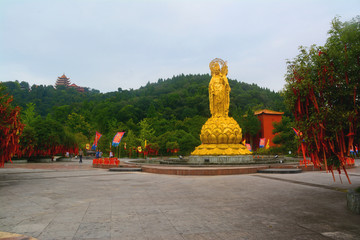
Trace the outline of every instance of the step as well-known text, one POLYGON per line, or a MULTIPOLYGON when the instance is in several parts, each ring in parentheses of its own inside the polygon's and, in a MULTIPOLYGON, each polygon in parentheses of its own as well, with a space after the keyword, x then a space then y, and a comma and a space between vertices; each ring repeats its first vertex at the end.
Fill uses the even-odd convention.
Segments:
POLYGON ((302 171, 301 169, 283 168, 278 168, 280 169, 274 168, 270 168, 268 169, 261 169, 257 170, 257 173, 265 173, 282 174, 288 174, 297 173, 301 173, 302 171))
POLYGON ((119 168, 110 168, 109 171, 116 171, 125 172, 129 172, 142 171, 142 169, 140 168, 126 168, 123 167, 119 168))

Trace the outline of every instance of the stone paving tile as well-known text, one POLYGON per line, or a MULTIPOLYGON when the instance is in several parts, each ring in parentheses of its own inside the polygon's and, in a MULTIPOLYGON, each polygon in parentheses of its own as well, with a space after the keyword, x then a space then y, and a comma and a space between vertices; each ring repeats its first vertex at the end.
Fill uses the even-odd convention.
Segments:
MULTIPOLYGON (((219 236, 213 233, 198 233, 196 234, 184 234, 183 237, 184 239, 189 240, 218 240, 219 238, 219 236)), ((236 238, 239 239, 243 239, 241 238, 236 238)))
POLYGON ((79 239, 109 239, 111 238, 110 225, 109 223, 98 222, 96 223, 81 223, 74 237, 74 239, 78 240, 79 239))
POLYGON ((148 235, 150 235, 154 233, 158 233, 161 235, 173 235, 178 234, 178 230, 167 220, 165 216, 151 216, 153 217, 141 218, 140 219, 140 225, 144 232, 148 235))
POLYGON ((141 232, 139 233, 144 233, 143 229, 137 220, 133 220, 129 221, 117 222, 113 222, 110 224, 110 228, 112 232, 112 233, 127 234, 135 234, 141 232))
POLYGON ((58 223, 72 223, 81 222, 85 213, 85 211, 81 210, 75 210, 73 211, 68 211, 60 212, 53 221, 53 222, 58 223))
POLYGON ((38 237, 39 240, 55 240, 53 239, 60 240, 71 240, 73 239, 76 232, 66 231, 61 231, 55 230, 57 231, 50 231, 52 232, 45 231, 41 233, 38 237))
POLYGON ((251 235, 247 232, 243 231, 236 230, 238 231, 220 231, 215 233, 215 234, 217 237, 217 239, 236 240, 244 240, 253 239, 251 235))
POLYGON ((98 212, 87 212, 83 217, 83 221, 81 222, 91 223, 91 222, 95 223, 97 222, 110 223, 111 221, 111 213, 103 213, 96 211, 98 212))
POLYGON ((168 234, 160 232, 161 233, 157 233, 152 235, 147 235, 146 238, 148 240, 170 240, 168 239, 175 240, 184 240, 184 239, 183 235, 179 234, 168 234))
POLYGON ((37 237, 48 225, 52 220, 54 216, 49 215, 37 214, 29 218, 24 219, 18 224, 14 226, 13 227, 11 231, 17 233, 19 232, 25 235, 27 235, 37 237))
MULTIPOLYGON (((46 232, 52 233, 53 232, 61 232, 65 233, 69 232, 73 235, 78 229, 80 225, 80 222, 72 222, 69 224, 70 222, 62 222, 57 220, 53 220, 43 231, 43 233, 46 232)), ((70 235, 68 234, 63 234, 66 235, 70 235)))
MULTIPOLYGON (((112 232, 111 238, 107 238, 109 239, 116 240, 148 240, 149 238, 149 237, 145 235, 145 234, 141 232, 133 233, 124 233, 120 234, 114 233, 112 232)), ((170 237, 169 239, 171 239, 170 237)))
POLYGON ((287 237, 289 236, 284 236, 284 239, 302 240, 329 240, 329 238, 323 236, 316 233, 311 233, 313 234, 307 234, 295 235, 291 235, 290 238, 285 238, 287 237))

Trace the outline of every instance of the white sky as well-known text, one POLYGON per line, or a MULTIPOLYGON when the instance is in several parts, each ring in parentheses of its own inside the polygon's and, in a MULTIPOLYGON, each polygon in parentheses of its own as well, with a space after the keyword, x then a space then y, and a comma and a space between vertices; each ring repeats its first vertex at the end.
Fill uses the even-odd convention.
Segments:
POLYGON ((360 0, 280 0, 276 1, 244 0, 233 1, 229 0, 186 0, 180 1, 162 0, 132 1, 107 0, 0 0, 0 81, 26 81, 32 84, 54 85, 58 76, 64 73, 77 85, 97 89, 102 92, 117 91, 118 86, 124 89, 137 89, 149 82, 155 82, 160 78, 166 79, 179 74, 201 74, 210 73, 208 65, 213 58, 221 58, 228 62, 229 71, 228 78, 254 84, 277 91, 283 89, 286 70, 286 59, 292 59, 297 55, 299 46, 321 45, 325 43, 332 19, 338 15, 342 21, 347 21, 360 14, 360 0))

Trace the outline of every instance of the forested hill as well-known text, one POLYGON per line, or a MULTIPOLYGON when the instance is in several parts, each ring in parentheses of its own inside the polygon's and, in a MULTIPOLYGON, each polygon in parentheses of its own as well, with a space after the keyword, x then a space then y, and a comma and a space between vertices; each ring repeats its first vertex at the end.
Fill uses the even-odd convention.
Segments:
MULTIPOLYGON (((208 85, 212 76, 208 74, 201 75, 179 75, 167 80, 160 79, 155 83, 150 83, 136 90, 123 90, 119 88, 117 92, 101 93, 96 90, 88 90, 81 94, 74 89, 62 87, 56 89, 52 86, 34 85, 30 87, 26 82, 3 82, 7 89, 8 93, 14 96, 14 104, 19 105, 23 110, 27 110, 27 103, 35 103, 35 113, 44 118, 50 118, 70 128, 74 123, 70 122, 79 117, 85 122, 80 124, 87 127, 80 131, 90 140, 96 130, 113 137, 113 130, 131 130, 136 134, 140 134, 139 122, 145 118, 148 119, 157 137, 176 129, 191 133, 197 139, 202 125, 210 115, 208 93, 208 85)), ((279 111, 285 111, 283 100, 279 93, 262 88, 254 84, 249 84, 229 79, 231 89, 230 114, 236 118, 242 115, 249 108, 256 110, 264 108, 279 111)))
MULTIPOLYGON (((151 114, 155 113, 165 118, 175 118, 180 120, 197 115, 209 117, 208 89, 208 85, 211 78, 209 74, 197 75, 179 75, 167 80, 160 79, 155 83, 150 83, 136 90, 122 90, 120 87, 117 92, 101 93, 97 90, 88 90, 84 93, 80 93, 71 88, 67 89, 63 87, 57 89, 52 86, 34 85, 30 87, 28 83, 24 82, 4 82, 9 94, 14 96, 14 103, 24 109, 29 102, 35 103, 37 113, 44 117, 61 107, 62 110, 71 112, 75 111, 80 113, 84 111, 93 115, 97 115, 96 112, 102 115, 110 115, 121 121, 126 121, 133 117, 134 122, 137 122, 151 114)), ((249 84, 229 79, 229 83, 231 88, 230 114, 234 115, 249 108, 255 110, 264 108, 268 108, 272 110, 285 111, 283 100, 279 93, 262 88, 254 84, 249 84)))
MULTIPOLYGON (((138 91, 139 97, 148 97, 149 103, 153 103, 155 107, 165 111, 167 115, 173 115, 178 119, 182 119, 196 115, 208 117, 210 116, 209 108, 208 87, 211 77, 208 73, 201 75, 181 75, 165 80, 160 79, 157 83, 148 83, 145 87, 141 87, 138 91)), ((229 79, 229 83, 231 88, 230 98, 230 115, 238 114, 243 111, 249 108, 255 109, 268 108, 274 110, 284 111, 285 109, 283 99, 280 94, 260 87, 254 84, 249 84, 229 79)))

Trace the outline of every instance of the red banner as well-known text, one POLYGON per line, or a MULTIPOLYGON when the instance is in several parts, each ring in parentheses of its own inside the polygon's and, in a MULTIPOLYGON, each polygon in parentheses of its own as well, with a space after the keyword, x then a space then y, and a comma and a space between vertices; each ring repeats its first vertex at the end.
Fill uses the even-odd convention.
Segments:
POLYGON ((119 144, 121 140, 124 135, 125 132, 117 132, 117 133, 114 137, 112 143, 113 146, 117 147, 119 144))
POLYGON ((95 137, 94 142, 92 148, 94 151, 96 149, 98 142, 102 135, 103 134, 101 134, 98 132, 97 131, 95 137))
POLYGON ((260 148, 264 148, 265 146, 265 138, 260 138, 259 148, 260 146, 260 148))
POLYGON ((252 151, 251 146, 250 144, 247 144, 245 145, 248 150, 251 151, 252 151))

